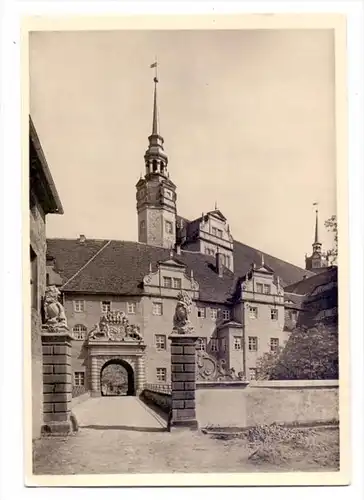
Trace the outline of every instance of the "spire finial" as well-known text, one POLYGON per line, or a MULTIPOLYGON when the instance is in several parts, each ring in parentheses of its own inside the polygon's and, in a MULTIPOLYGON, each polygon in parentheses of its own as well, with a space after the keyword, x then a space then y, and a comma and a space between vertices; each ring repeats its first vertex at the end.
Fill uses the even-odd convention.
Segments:
POLYGON ((151 67, 149 68, 154 68, 155 70, 155 75, 153 80, 154 82, 154 95, 153 114, 152 131, 152 135, 158 135, 158 118, 157 97, 157 85, 158 81, 157 70, 158 63, 157 62, 157 58, 155 58, 155 62, 149 66, 151 67))
POLYGON ((265 254, 261 253, 261 265, 263 268, 265 264, 264 263, 264 255, 265 254))

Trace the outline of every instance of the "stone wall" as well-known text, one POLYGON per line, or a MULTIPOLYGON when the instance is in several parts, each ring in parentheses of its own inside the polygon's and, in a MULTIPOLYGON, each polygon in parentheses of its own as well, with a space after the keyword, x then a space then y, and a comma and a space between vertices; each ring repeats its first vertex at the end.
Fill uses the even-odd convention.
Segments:
POLYGON ((256 381, 247 385, 240 382, 210 383, 197 383, 196 406, 197 419, 200 427, 243 428, 258 425, 268 425, 274 423, 279 423, 291 425, 325 423, 339 420, 338 401, 338 381, 256 381))
POLYGON ((161 391, 157 389, 153 389, 153 390, 146 388, 141 395, 143 400, 154 405, 167 415, 168 415, 171 410, 172 406, 172 397, 170 393, 161 391))
POLYGON ((45 291, 46 283, 46 246, 45 223, 45 216, 39 204, 34 199, 30 214, 30 245, 33 251, 36 255, 37 269, 37 301, 31 308, 31 367, 32 389, 32 433, 33 439, 39 438, 41 433, 42 419, 43 391, 41 328, 41 301, 45 291))

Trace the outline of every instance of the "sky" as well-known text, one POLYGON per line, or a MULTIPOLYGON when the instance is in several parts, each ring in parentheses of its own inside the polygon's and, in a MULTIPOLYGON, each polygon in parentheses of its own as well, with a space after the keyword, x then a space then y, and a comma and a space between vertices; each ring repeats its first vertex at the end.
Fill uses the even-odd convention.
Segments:
POLYGON ((335 141, 335 94, 333 33, 328 30, 185 30, 157 31, 115 31, 33 32, 30 37, 30 111, 64 208, 64 215, 48 215, 47 220, 47 237, 77 238, 82 233, 88 238, 137 240, 136 183, 145 170, 143 158, 151 131, 154 71, 149 67, 158 56, 158 98, 160 133, 164 137, 170 178, 177 186, 177 209, 179 214, 191 220, 217 206, 228 220, 234 239, 302 267, 305 255, 312 250, 315 214, 314 201, 319 203, 320 237, 325 249, 332 246, 332 237, 324 227, 323 221, 336 212, 335 141))

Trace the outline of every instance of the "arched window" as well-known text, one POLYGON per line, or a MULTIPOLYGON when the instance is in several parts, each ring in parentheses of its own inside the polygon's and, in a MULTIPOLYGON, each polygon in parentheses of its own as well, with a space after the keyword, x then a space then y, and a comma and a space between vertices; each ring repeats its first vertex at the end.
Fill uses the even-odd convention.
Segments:
POLYGON ((158 168, 157 160, 153 160, 153 172, 157 172, 158 168))
POLYGON ((87 333, 87 329, 84 325, 80 324, 78 324, 73 327, 73 333, 75 340, 84 340, 86 337, 87 333))

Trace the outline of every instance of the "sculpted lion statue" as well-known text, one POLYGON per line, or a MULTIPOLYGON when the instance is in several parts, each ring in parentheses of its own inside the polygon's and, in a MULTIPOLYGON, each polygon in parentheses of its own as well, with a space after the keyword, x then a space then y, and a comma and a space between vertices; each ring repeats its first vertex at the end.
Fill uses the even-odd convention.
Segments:
POLYGON ((173 333, 184 334, 193 332, 193 328, 188 317, 190 313, 191 315, 192 300, 186 291, 181 291, 177 297, 177 303, 174 316, 173 322, 174 324, 173 333))
POLYGON ((52 285, 47 287, 45 292, 44 303, 44 309, 45 321, 44 328, 48 330, 53 332, 63 330, 68 330, 67 321, 63 305, 59 302, 59 297, 61 293, 56 286, 52 285))

